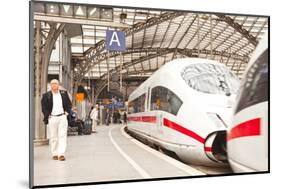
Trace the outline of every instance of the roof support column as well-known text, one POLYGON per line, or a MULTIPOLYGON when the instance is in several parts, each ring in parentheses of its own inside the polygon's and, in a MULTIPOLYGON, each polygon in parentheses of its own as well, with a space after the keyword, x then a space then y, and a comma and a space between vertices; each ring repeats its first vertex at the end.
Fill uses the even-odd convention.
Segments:
POLYGON ((122 92, 122 78, 123 80, 122 75, 122 68, 123 70, 122 66, 123 68, 124 57, 122 53, 120 51, 120 92, 122 92))
POLYGON ((50 26, 50 30, 48 34, 44 49, 44 51, 42 59, 41 81, 41 94, 45 93, 47 90, 47 81, 48 67, 52 51, 56 41, 60 34, 63 30, 65 26, 65 24, 60 24, 60 25, 57 30, 57 24, 51 23, 50 26))
POLYGON ((211 59, 213 59, 213 21, 211 13, 209 16, 210 20, 210 28, 211 26, 210 31, 210 45, 211 55, 211 59))
POLYGON ((48 140, 46 138, 46 128, 43 123, 42 121, 41 104, 41 85, 40 81, 41 73, 40 74, 41 68, 41 60, 42 56, 41 47, 41 42, 42 38, 41 33, 41 22, 36 20, 35 25, 35 43, 34 41, 35 50, 34 69, 35 67, 34 83, 35 87, 34 92, 34 103, 35 107, 34 112, 35 117, 34 120, 34 135, 33 142, 37 145, 44 145, 48 144, 48 140))
POLYGON ((108 50, 106 56, 107 56, 106 60, 107 66, 107 75, 108 73, 107 78, 107 90, 109 93, 110 88, 109 84, 110 86, 110 80, 109 67, 109 57, 108 50))
POLYGON ((63 29, 65 24, 61 25, 57 30, 56 28, 56 24, 52 24, 49 33, 44 47, 44 51, 41 51, 41 22, 36 20, 35 25, 36 23, 35 48, 35 74, 35 125, 35 130, 34 143, 39 145, 48 144, 48 141, 46 133, 46 127, 43 122, 42 117, 41 104, 41 100, 42 94, 46 92, 47 90, 47 83, 48 67, 51 54, 54 45, 56 41, 56 40, 63 29))
POLYGON ((197 32, 198 46, 197 44, 198 52, 198 56, 199 58, 200 50, 200 16, 198 13, 197 22, 197 32))

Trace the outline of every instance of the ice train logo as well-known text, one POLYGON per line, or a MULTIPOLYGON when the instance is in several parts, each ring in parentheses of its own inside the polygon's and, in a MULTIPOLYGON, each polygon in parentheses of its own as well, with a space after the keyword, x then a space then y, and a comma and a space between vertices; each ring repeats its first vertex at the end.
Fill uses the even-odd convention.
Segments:
POLYGON ((222 64, 215 61, 196 58, 187 58, 183 59, 176 59, 164 65, 142 84, 129 96, 128 109, 128 131, 158 147, 174 154, 186 163, 205 165, 221 165, 227 162, 226 143, 226 130, 231 120, 234 102, 240 83, 239 79, 222 64))

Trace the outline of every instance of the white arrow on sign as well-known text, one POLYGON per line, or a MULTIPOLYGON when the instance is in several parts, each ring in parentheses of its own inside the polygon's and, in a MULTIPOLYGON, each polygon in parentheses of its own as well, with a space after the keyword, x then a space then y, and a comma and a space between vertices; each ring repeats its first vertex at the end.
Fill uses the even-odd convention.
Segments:
POLYGON ((84 14, 82 9, 81 6, 79 6, 76 12, 76 15, 82 15, 83 17, 84 14))
POLYGON ((65 13, 69 13, 68 12, 70 8, 70 5, 63 5, 63 6, 65 13))
POLYGON ((97 10, 97 8, 93 8, 90 12, 91 17, 97 10))

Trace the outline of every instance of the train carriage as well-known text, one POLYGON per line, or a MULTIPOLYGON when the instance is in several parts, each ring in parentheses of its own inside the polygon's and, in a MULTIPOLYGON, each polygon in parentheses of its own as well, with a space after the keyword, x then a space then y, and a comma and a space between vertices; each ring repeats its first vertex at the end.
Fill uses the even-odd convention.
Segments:
POLYGON ((142 84, 129 96, 128 109, 128 130, 133 133, 164 149, 174 153, 184 162, 203 165, 219 165, 223 164, 227 161, 226 146, 226 129, 231 117, 235 98, 239 85, 239 79, 222 64, 215 61, 196 58, 187 58, 183 59, 176 59, 164 65, 142 84))
POLYGON ((268 92, 268 81, 269 77, 268 72, 268 44, 267 33, 264 38, 260 43, 252 56, 242 80, 241 87, 237 96, 237 101, 231 126, 228 131, 227 138, 227 146, 229 157, 229 162, 234 172, 245 172, 268 171, 268 92))

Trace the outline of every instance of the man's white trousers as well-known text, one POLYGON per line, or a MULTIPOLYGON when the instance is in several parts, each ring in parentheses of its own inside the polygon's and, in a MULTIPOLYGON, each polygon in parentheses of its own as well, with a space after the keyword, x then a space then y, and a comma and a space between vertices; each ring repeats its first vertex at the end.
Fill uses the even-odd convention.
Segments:
POLYGON ((61 116, 52 116, 49 118, 49 122, 47 128, 48 135, 50 148, 51 152, 53 156, 59 156, 63 155, 64 157, 65 153, 67 144, 67 131, 68 123, 66 114, 61 116))
POLYGON ((95 132, 96 132, 97 120, 92 120, 92 131, 95 132))

